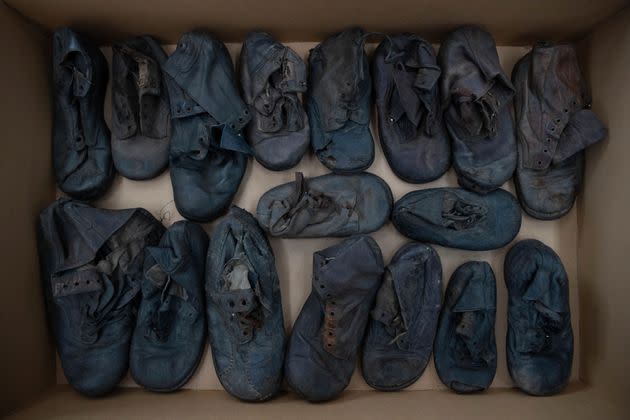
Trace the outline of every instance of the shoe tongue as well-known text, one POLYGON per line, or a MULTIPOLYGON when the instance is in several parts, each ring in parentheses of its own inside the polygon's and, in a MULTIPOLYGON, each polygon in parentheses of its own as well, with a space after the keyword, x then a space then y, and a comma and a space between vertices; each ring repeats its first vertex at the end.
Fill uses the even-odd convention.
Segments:
POLYGON ((465 287, 460 294, 458 301, 453 307, 452 312, 469 312, 487 310, 493 308, 495 304, 490 297, 485 283, 485 279, 472 273, 465 287))
POLYGON ((567 303, 560 282, 553 273, 540 267, 536 272, 523 297, 524 300, 534 302, 537 310, 553 318, 557 318, 557 313, 562 313, 567 312, 567 303))
POLYGON ((397 328, 401 324, 406 325, 405 321, 402 317, 400 305, 394 285, 392 273, 387 269, 384 276, 382 284, 377 293, 374 307, 371 312, 372 318, 382 323, 387 327, 397 328))

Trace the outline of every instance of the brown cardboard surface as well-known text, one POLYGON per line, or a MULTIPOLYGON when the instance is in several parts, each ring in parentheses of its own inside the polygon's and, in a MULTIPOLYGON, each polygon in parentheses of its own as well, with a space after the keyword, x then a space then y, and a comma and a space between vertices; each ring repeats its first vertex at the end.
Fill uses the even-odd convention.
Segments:
MULTIPOLYGON (((340 241, 335 238, 313 239, 282 239, 272 238, 270 242, 274 250, 281 286, 286 327, 290 329, 311 289, 312 253, 340 241)), ((166 173, 155 179, 147 181, 132 181, 118 176, 108 194, 95 204, 107 208, 145 207, 166 225, 181 219, 173 203, 172 189, 169 175, 166 173)), ((510 246, 494 251, 481 252, 465 251, 436 246, 442 262, 444 274, 443 284, 446 285, 452 273, 460 264, 473 259, 488 261, 492 265, 497 281, 497 302, 496 335, 498 354, 498 368, 492 387, 510 387, 511 383, 505 358, 505 347, 507 295, 503 279, 503 259, 510 246)), ((570 214, 557 221, 540 221, 524 215, 522 227, 517 239, 538 238, 556 250, 565 264, 570 280, 571 305, 574 310, 578 307, 578 289, 576 280, 577 230, 576 213, 574 209, 570 214)), ((252 159, 233 203, 253 213, 259 198, 266 190, 280 183, 294 181, 294 171, 302 171, 305 176, 315 176, 329 172, 310 152, 294 170, 279 172, 269 171, 252 159)), ((457 186, 456 176, 452 168, 446 175, 434 182, 420 185, 409 184, 396 177, 389 167, 380 148, 376 127, 372 125, 372 132, 376 141, 376 155, 374 164, 367 170, 382 177, 390 186, 396 200, 411 190, 441 186, 457 186)), ((204 359, 186 388, 220 390, 221 386, 215 374, 210 351, 208 346, 204 359)), ((388 224, 371 236, 380 244, 386 264, 399 247, 409 241, 397 232, 392 224, 388 224)), ((514 63, 529 50, 521 47, 499 47, 499 54, 503 66, 509 76, 514 63)), ((444 388, 438 377, 431 361, 422 377, 410 388, 419 390, 444 388)), ((573 310, 573 326, 576 333, 576 343, 574 379, 578 377, 579 355, 578 311, 573 310)), ((358 368, 348 388, 354 390, 369 390, 358 368)), ((305 58, 315 43, 290 43, 291 47, 305 58)), ((228 48, 236 61, 241 44, 228 44, 228 48)), ((110 121, 111 103, 109 92, 105 104, 106 121, 110 121)), ((65 383, 63 372, 57 364, 58 382, 65 383)), ((127 377, 122 386, 136 386, 131 379, 127 377)), ((111 60, 111 48, 103 48, 106 57, 111 60)), ((514 192, 513 184, 509 182, 504 188, 514 192)), ((209 234, 213 227, 213 223, 204 225, 209 234)), ((174 49, 173 45, 165 47, 170 54, 174 49)), ((368 52, 375 48, 375 44, 368 44, 368 52)))
POLYGON ((0 68, 0 140, 2 147, 0 169, 0 194, 2 201, 0 208, 0 266, 2 270, 0 282, 0 369, 2 380, 0 387, 0 416, 15 406, 23 403, 54 381, 53 350, 48 338, 37 261, 35 225, 39 212, 54 199, 54 182, 52 178, 50 158, 50 138, 51 122, 48 79, 49 60, 47 50, 48 40, 44 33, 28 24, 12 10, 0 2, 0 50, 3 58, 0 68))
POLYGON ((581 332, 584 337, 581 370, 582 377, 593 384, 602 385, 627 402, 627 393, 630 386, 630 360, 628 353, 630 346, 630 266, 629 262, 630 242, 630 191, 628 184, 630 177, 630 108, 628 101, 630 93, 630 9, 600 27, 581 44, 584 70, 591 87, 593 102, 592 108, 602 119, 609 130, 608 139, 588 149, 584 191, 579 204, 579 266, 581 332))
POLYGON ((284 41, 316 41, 349 25, 361 25, 372 31, 397 32, 405 31, 418 32, 436 43, 448 31, 462 24, 484 24, 495 36, 501 44, 520 45, 540 39, 571 39, 586 32, 591 27, 622 8, 628 3, 623 0, 507 0, 499 1, 477 0, 362 0, 266 0, 262 1, 248 0, 151 0, 4 0, 26 16, 50 30, 63 25, 72 25, 77 29, 95 37, 102 43, 144 33, 153 34, 173 44, 182 32, 197 28, 206 28, 227 41, 241 41, 250 29, 266 29, 284 41))
POLYGON ((344 393, 338 400, 320 404, 313 404, 300 400, 293 394, 285 394, 267 403, 243 403, 220 391, 183 391, 172 394, 155 394, 140 390, 126 390, 101 399, 89 399, 81 397, 70 389, 60 390, 50 394, 34 405, 12 416, 11 420, 52 418, 75 419, 148 419, 152 420, 169 419, 292 419, 308 420, 337 419, 385 420, 404 419, 441 420, 450 419, 508 420, 515 419, 538 420, 623 420, 628 418, 628 407, 610 400, 606 392, 596 388, 575 384, 567 389, 563 394, 552 397, 531 397, 514 390, 491 390, 482 394, 460 395, 447 391, 409 391, 388 393, 372 391, 352 391, 344 393))

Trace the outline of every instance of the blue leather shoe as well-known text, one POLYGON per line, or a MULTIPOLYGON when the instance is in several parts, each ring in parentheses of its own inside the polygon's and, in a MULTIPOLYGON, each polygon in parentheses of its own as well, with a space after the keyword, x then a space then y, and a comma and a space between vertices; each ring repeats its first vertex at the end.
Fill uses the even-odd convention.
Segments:
POLYGON ((130 355, 130 367, 131 375, 138 384, 152 391, 163 392, 175 391, 183 386, 194 373, 202 357, 206 342, 206 329, 204 283, 205 266, 208 243, 208 236, 201 226, 191 222, 179 221, 170 226, 157 246, 150 246, 145 249, 144 274, 141 285, 142 294, 134 333, 132 339, 130 355))
POLYGON ((410 183, 425 183, 441 177, 450 167, 450 142, 443 122, 438 80, 441 74, 432 45, 416 35, 410 33, 386 37, 377 48, 374 54, 372 66, 381 146, 391 168, 398 177, 410 183))
POLYGON ((110 186, 115 174, 112 158, 110 142, 110 132, 104 119, 103 108, 106 89, 108 81, 108 67, 105 58, 98 48, 69 28, 60 28, 53 34, 53 99, 54 105, 52 151, 53 167, 57 184, 63 192, 77 199, 86 200, 96 199, 104 194, 110 186))
POLYGON ((244 99, 249 108, 252 118, 246 129, 248 142, 252 145, 256 160, 268 169, 278 171, 289 169, 298 164, 307 150, 310 142, 310 130, 307 116, 298 94, 307 91, 305 63, 295 51, 281 44, 265 32, 250 32, 243 44, 240 59, 241 83, 244 99))
POLYGON ((452 140, 453 165, 458 177, 459 184, 463 187, 479 193, 484 193, 497 189, 512 177, 517 163, 516 142, 511 107, 514 89, 510 81, 501 68, 494 39, 488 32, 476 27, 466 26, 453 31, 441 45, 438 56, 438 61, 442 70, 441 84, 445 123, 452 140))
POLYGON ((236 86, 231 58, 225 45, 202 32, 191 32, 183 35, 178 43, 176 51, 170 56, 163 68, 167 76, 171 113, 172 133, 170 151, 170 173, 176 207, 181 215, 190 220, 201 222, 212 221, 227 211, 238 189, 246 168, 251 148, 242 136, 242 130, 250 119, 249 111, 241 99, 236 86))
POLYGON ((442 267, 438 254, 428 245, 410 242, 399 249, 386 269, 382 284, 376 296, 375 304, 371 311, 371 315, 362 352, 362 373, 366 382, 375 389, 385 391, 394 391, 404 389, 417 381, 424 371, 431 356, 442 298, 442 267))
POLYGON ((213 231, 207 258, 206 275, 207 312, 209 337, 215 369, 222 386, 233 396, 245 401, 265 401, 276 395, 280 388, 282 377, 285 346, 285 334, 280 290, 273 252, 264 234, 251 214, 237 207, 232 207, 227 215, 213 231))
POLYGON ((515 110, 517 125, 519 158, 515 178, 517 193, 523 209, 531 216, 539 219, 548 220, 561 217, 570 211, 581 188, 584 169, 584 149, 606 137, 608 131, 590 109, 590 101, 585 84, 582 79, 574 48, 570 45, 555 45, 539 43, 515 65, 512 76, 517 92, 515 99, 515 110))
POLYGON ((508 326, 506 346, 508 369, 515 385, 528 394, 537 395, 553 395, 563 390, 568 383, 571 372, 574 346, 569 303, 568 278, 560 258, 551 248, 536 240, 524 240, 513 246, 507 254, 504 265, 505 281, 508 291, 508 326))
POLYGON ((368 168, 374 160, 374 143, 369 127, 371 99, 371 83, 369 66, 364 47, 367 34, 360 28, 352 28, 331 37, 311 50, 309 58, 309 90, 306 103, 311 130, 311 145, 318 158, 327 168, 337 173, 350 173, 359 172, 368 168))
POLYGON ((266 192, 259 200, 257 207, 257 219, 264 230, 273 236, 290 238, 319 237, 342 237, 360 233, 367 233, 377 230, 385 224, 389 218, 393 200, 391 191, 385 181, 375 175, 368 173, 352 175, 343 175, 329 174, 309 179, 304 178, 301 173, 296 173, 296 181, 278 186, 266 192))
POLYGON ((495 334, 496 298, 496 283, 493 271, 488 262, 472 261, 460 266, 453 274, 447 287, 434 345, 434 356, 436 369, 441 381, 452 390, 459 393, 468 393, 486 390, 491 384, 496 372, 496 347, 495 334))
POLYGON ((392 212, 392 222, 399 232, 412 239, 454 248, 473 250, 488 250, 500 248, 511 242, 518 233, 521 225, 521 212, 516 198, 507 191, 500 189, 484 195, 477 194, 460 188, 434 188, 410 192, 397 201, 392 212))
POLYGON ((346 388, 355 368, 372 306, 382 278, 384 268, 381 251, 377 244, 371 237, 359 234, 333 246, 317 252, 313 256, 313 277, 312 290, 303 307, 294 325, 289 342, 285 364, 285 376, 290 387, 303 398, 312 401, 323 401, 335 398, 346 388))
POLYGON ((168 57, 157 41, 148 36, 142 36, 113 45, 112 69, 112 155, 115 167, 120 174, 130 179, 143 180, 156 177, 168 167, 170 136, 170 109, 165 77, 162 73, 162 68, 168 57))
POLYGON ((62 198, 51 205, 41 213, 39 223, 39 238, 38 245, 48 321, 54 337, 64 373, 70 385, 79 392, 88 396, 100 396, 112 390, 128 372, 130 344, 135 321, 135 312, 142 276, 145 246, 157 245, 164 230, 163 226, 144 209, 109 210, 93 208, 83 203, 62 198))

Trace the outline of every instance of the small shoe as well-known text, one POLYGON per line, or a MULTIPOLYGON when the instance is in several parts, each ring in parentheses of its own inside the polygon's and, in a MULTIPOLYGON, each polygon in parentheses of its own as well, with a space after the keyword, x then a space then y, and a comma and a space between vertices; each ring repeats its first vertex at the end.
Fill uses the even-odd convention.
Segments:
POLYGON ((337 173, 351 173, 363 171, 371 165, 374 159, 374 143, 369 127, 371 99, 371 85, 369 65, 364 49, 366 34, 361 28, 352 28, 331 37, 311 50, 309 58, 309 91, 306 103, 311 131, 311 145, 318 158, 327 168, 337 173))
POLYGON ((157 246, 150 246, 145 248, 144 275, 141 284, 142 297, 140 302, 135 330, 132 338, 130 356, 130 372, 136 382, 147 389, 159 392, 170 392, 181 388, 194 373, 202 357, 206 341, 206 330, 204 284, 205 264, 208 245, 208 236, 201 226, 191 222, 179 221, 170 226, 157 246))
POLYGON ((376 99, 379 131, 381 144, 383 151, 392 170, 400 178, 411 183, 425 183, 441 177, 450 167, 450 142, 443 121, 440 101, 438 80, 441 74, 432 45, 416 35, 410 33, 387 37, 376 49, 373 60, 373 81, 376 99))
POLYGON ((510 81, 501 68, 494 40, 490 34, 479 28, 467 26, 456 30, 450 34, 441 46, 438 56, 438 61, 442 70, 442 104, 444 108, 444 119, 452 140, 453 165, 460 185, 475 192, 484 193, 497 189, 512 177, 517 164, 517 151, 511 107, 514 89, 510 81))
POLYGON ((129 364, 130 343, 135 322, 136 298, 140 291, 145 246, 157 245, 164 230, 160 222, 144 209, 109 210, 94 208, 86 204, 61 197, 40 214, 38 245, 48 320, 51 327, 65 376, 71 386, 80 393, 89 396, 101 396, 114 389, 127 372, 129 364))
POLYGON ((250 32, 243 44, 240 60, 241 83, 245 100, 253 117, 246 130, 247 138, 253 149, 256 160, 268 169, 278 171, 290 169, 299 163, 308 148, 310 141, 310 132, 307 115, 298 94, 307 91, 305 63, 295 51, 281 44, 265 32, 250 32))
POLYGON ((515 105, 518 139, 518 163, 515 179, 516 190, 523 209, 533 217, 544 220, 557 219, 570 211, 581 188, 584 166, 584 149, 606 137, 608 131, 590 109, 590 102, 585 84, 582 79, 574 48, 570 45, 554 45, 539 43, 515 65, 512 77, 516 90, 515 105))
POLYGON ((84 38, 66 27, 56 30, 53 37, 53 90, 54 108, 52 158, 56 181, 62 191, 74 198, 82 200, 91 200, 102 196, 108 189, 115 175, 110 144, 110 132, 104 119, 103 107, 108 78, 108 65, 101 51, 84 38))
POLYGON ((285 376, 290 387, 303 398, 312 402, 330 400, 337 397, 347 387, 355 368, 368 321, 370 312, 384 272, 384 266, 380 249, 373 239, 365 235, 358 235, 345 240, 338 244, 317 252, 313 256, 313 279, 312 290, 295 322, 289 342, 285 364, 285 376))
POLYGON ((343 237, 361 233, 368 233, 377 230, 389 220, 393 200, 391 191, 385 181, 375 175, 368 173, 349 175, 328 174, 310 179, 305 179, 299 171, 296 175, 296 181, 280 185, 266 192, 260 199, 257 206, 257 219, 264 230, 272 236, 290 238, 343 237))
POLYGON ((199 222, 212 221, 227 211, 238 189, 247 166, 248 156, 252 153, 250 145, 245 141, 241 132, 250 119, 249 111, 241 99, 236 86, 231 58, 224 44, 201 32, 191 32, 183 35, 178 43, 177 48, 164 65, 163 70, 166 74, 171 108, 172 128, 170 151, 170 172, 175 204, 179 213, 187 219, 199 222))
POLYGON ((524 240, 513 246, 506 256, 504 267, 506 284, 509 298, 508 302, 507 361, 509 373, 516 386, 528 394, 537 395, 552 395, 558 393, 566 387, 571 373, 574 346, 569 303, 568 278, 560 258, 551 248, 536 240, 524 240))
POLYGON ((486 390, 491 384, 496 372, 497 354, 495 338, 496 296, 496 283, 494 274, 489 264, 485 262, 473 261, 461 265, 453 274, 447 287, 434 345, 434 357, 436 369, 440 380, 448 387, 458 393, 468 393, 486 390))
POLYGON ((398 231, 409 238, 419 241, 432 243, 448 247, 470 250, 490 250, 500 248, 511 242, 518 233, 521 225, 521 211, 517 200, 511 193, 501 189, 482 195, 459 188, 434 188, 410 192, 397 201, 392 212, 392 222, 398 231))
POLYGON ((394 391, 404 389, 417 381, 424 371, 431 356, 442 297, 442 267, 438 254, 428 245, 416 243, 409 243, 398 250, 385 272, 382 284, 376 296, 375 304, 372 309, 362 353, 362 371, 365 381, 373 388, 384 391, 394 391))
POLYGON ((251 214, 239 207, 233 207, 212 233, 206 267, 206 294, 209 337, 215 369, 218 377, 225 390, 237 398, 247 401, 266 401, 278 393, 282 380, 285 345, 285 335, 281 296, 274 255, 266 237, 251 214))
POLYGON ((163 64, 167 61, 167 56, 157 41, 148 36, 142 36, 113 45, 112 68, 113 77, 112 84, 112 155, 115 167, 120 174, 129 179, 142 180, 154 178, 168 167, 170 136, 170 110, 168 92, 162 69, 163 64))

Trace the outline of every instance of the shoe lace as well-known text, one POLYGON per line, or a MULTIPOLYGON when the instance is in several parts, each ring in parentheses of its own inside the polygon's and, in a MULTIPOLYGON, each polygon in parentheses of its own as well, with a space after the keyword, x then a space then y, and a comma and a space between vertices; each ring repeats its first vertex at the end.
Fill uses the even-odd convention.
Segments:
POLYGON ((473 204, 455 196, 447 196, 444 201, 444 205, 442 213, 443 223, 444 227, 455 230, 462 230, 467 229, 484 220, 487 214, 487 209, 479 205, 473 204))

